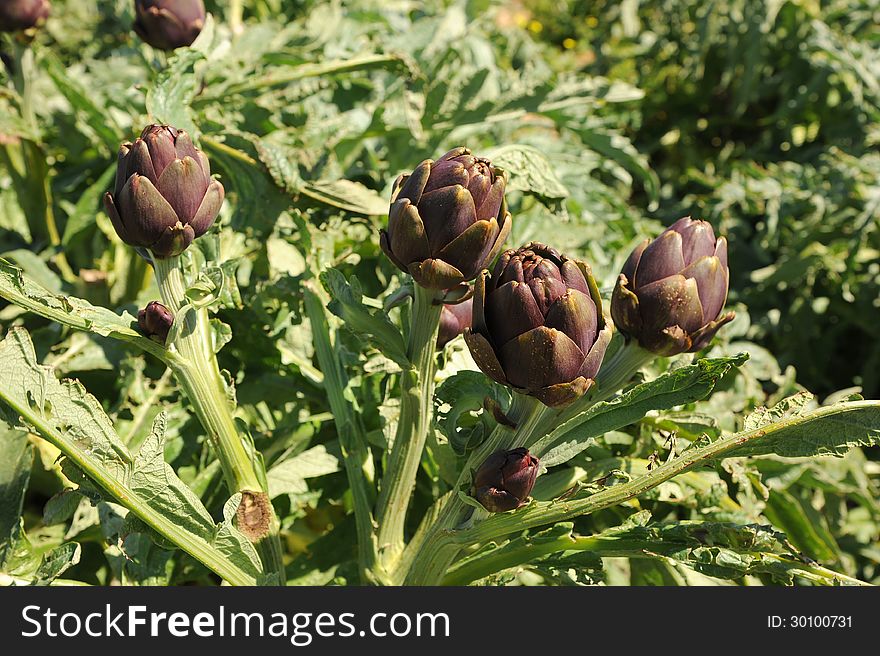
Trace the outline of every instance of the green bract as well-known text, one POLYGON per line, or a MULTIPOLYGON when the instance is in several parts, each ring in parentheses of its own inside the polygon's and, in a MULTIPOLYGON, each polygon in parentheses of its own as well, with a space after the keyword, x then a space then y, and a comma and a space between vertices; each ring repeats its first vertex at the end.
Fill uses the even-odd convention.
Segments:
POLYGON ((205 23, 206 11, 202 0, 135 0, 136 19, 133 26, 134 30, 145 42, 158 49, 168 50, 191 45, 199 35, 205 23))
POLYGON ((733 319, 733 312, 720 316, 728 291, 729 279, 726 238, 716 238, 710 223, 685 217, 677 221, 653 241, 646 240, 635 249, 625 264, 612 296, 611 311, 615 324, 622 333, 638 341, 639 345, 652 352, 665 356, 700 350, 706 346, 721 326, 733 319))
POLYGON ((207 156, 195 147, 187 133, 167 125, 149 125, 134 143, 125 143, 120 147, 114 193, 104 194, 105 207, 120 238, 129 245, 150 249, 155 257, 165 258, 180 254, 197 238, 208 230, 217 216, 224 199, 224 188, 218 181, 212 180, 207 156))
POLYGON ((504 172, 485 159, 474 156, 467 148, 459 147, 448 152, 437 161, 425 160, 409 175, 402 175, 396 180, 387 231, 382 231, 380 242, 383 251, 402 271, 410 273, 418 284, 426 288, 438 290, 449 289, 473 278, 493 260, 502 247, 511 227, 511 220, 504 198, 506 179, 504 172))
POLYGON ((506 251, 500 258, 491 277, 486 270, 475 281, 473 328, 464 335, 475 361, 482 371, 495 380, 536 398, 551 407, 565 405, 580 397, 590 388, 602 362, 612 331, 611 322, 602 314, 602 301, 588 265, 565 257, 554 249, 539 243, 530 243, 517 250, 506 251))

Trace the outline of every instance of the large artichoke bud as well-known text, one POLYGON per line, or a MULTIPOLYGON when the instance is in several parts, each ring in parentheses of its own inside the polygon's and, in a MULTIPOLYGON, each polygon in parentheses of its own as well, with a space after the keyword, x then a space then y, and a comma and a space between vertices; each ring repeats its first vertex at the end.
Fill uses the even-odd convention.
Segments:
POLYGON ((168 50, 191 45, 199 35, 205 23, 206 13, 203 0, 135 0, 135 9, 136 17, 133 27, 141 39, 157 49, 168 50))
POLYGON ((530 454, 527 448, 518 448, 507 451, 498 451, 489 456, 474 475, 474 496, 489 512, 503 512, 515 509, 525 505, 534 486, 539 469, 539 460, 530 454))
POLYGON ((624 266, 612 295, 611 312, 616 326, 626 336, 637 340, 641 347, 659 355, 669 356, 681 353, 698 351, 706 346, 721 326, 733 319, 733 312, 720 316, 728 293, 729 279, 726 238, 720 236, 717 241, 710 223, 685 217, 677 221, 653 241, 646 240, 633 251, 624 266))
POLYGON ((114 193, 104 194, 105 207, 120 238, 128 245, 150 249, 155 257, 165 258, 180 254, 198 237, 205 233, 213 223, 221 207, 224 197, 224 187, 211 177, 209 163, 204 153, 195 148, 187 133, 167 125, 149 125, 134 143, 125 143, 120 147, 114 193))
POLYGON ((451 288, 472 279, 491 262, 500 250, 511 228, 511 220, 504 198, 506 174, 485 159, 476 157, 466 148, 460 147, 448 152, 437 161, 425 160, 409 175, 401 175, 395 184, 387 231, 382 231, 380 241, 383 251, 402 271, 410 273, 418 284, 425 288, 439 290, 451 288))
POLYGON ((490 278, 486 270, 475 280, 473 328, 465 333, 465 340, 478 367, 494 380, 537 398, 547 406, 562 406, 582 396, 592 385, 611 337, 612 328, 602 311, 602 302, 595 282, 587 265, 565 257, 554 249, 538 243, 530 243, 517 250, 509 250, 501 255, 490 278))
POLYGON ((14 32, 29 29, 37 26, 46 20, 50 13, 51 8, 48 0, 0 0, 0 32, 14 32))

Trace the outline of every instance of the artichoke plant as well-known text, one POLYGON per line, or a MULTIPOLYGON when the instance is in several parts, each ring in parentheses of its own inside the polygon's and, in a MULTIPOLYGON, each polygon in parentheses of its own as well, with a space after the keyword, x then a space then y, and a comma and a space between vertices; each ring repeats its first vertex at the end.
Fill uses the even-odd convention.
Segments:
POLYGON ((470 328, 472 320, 473 299, 470 298, 460 303, 454 304, 444 304, 441 311, 439 328, 437 342, 437 348, 441 349, 454 338, 463 333, 465 329, 470 328))
POLYGON ((133 27, 140 38, 157 49, 168 50, 191 45, 199 35, 205 23, 206 13, 203 0, 135 0, 135 11, 136 17, 133 27))
POLYGON ((224 187, 211 177, 207 157, 195 147, 186 132, 167 125, 149 125, 134 143, 126 143, 120 146, 114 192, 104 195, 105 207, 120 238, 129 245, 149 249, 155 257, 165 258, 180 254, 198 237, 205 233, 213 223, 221 207, 224 197, 224 187))
POLYGON ((636 340, 641 347, 658 355, 669 356, 681 353, 698 351, 707 345, 720 327, 734 318, 734 312, 720 315, 728 294, 729 278, 726 238, 716 238, 710 223, 685 217, 677 221, 653 241, 646 240, 635 249, 627 260, 619 277, 612 296, 611 313, 616 326, 625 336, 636 340))
POLYGON ((149 337, 153 338, 164 344, 174 321, 173 313, 165 306, 157 301, 151 301, 147 306, 138 312, 138 324, 141 331, 149 337))
POLYGON ((511 221, 504 198, 506 174, 486 159, 474 156, 467 148, 459 147, 448 152, 437 161, 425 160, 409 175, 401 175, 395 183, 387 230, 381 232, 380 243, 385 253, 398 268, 412 275, 416 283, 428 289, 445 290, 471 280, 496 257, 510 231, 511 221))
POLYGON ((515 509, 525 505, 534 486, 539 470, 539 460, 530 454, 527 448, 518 448, 506 451, 498 451, 489 456, 474 475, 474 496, 488 512, 503 512, 515 509))
POLYGON ((598 288, 587 265, 565 257, 554 249, 539 243, 531 243, 516 250, 505 251, 499 259, 491 276, 485 270, 476 280, 474 296, 473 327, 464 335, 472 355, 479 368, 494 380, 537 398, 549 407, 566 405, 583 395, 592 385, 611 337, 611 323, 603 314, 598 288))
POLYGON ((0 0, 0 32, 14 32, 29 29, 37 26, 46 20, 50 13, 51 7, 48 0, 0 0))

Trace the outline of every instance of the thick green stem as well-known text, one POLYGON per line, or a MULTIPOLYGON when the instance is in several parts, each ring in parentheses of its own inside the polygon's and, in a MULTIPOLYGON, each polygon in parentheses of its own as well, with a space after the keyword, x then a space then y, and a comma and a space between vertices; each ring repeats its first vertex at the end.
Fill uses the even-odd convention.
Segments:
MULTIPOLYGON (((592 552, 598 557, 651 558, 678 553, 693 545, 672 542, 667 543, 612 536, 574 536, 566 535, 556 539, 524 544, 520 547, 464 562, 450 571, 443 579, 443 585, 466 585, 497 572, 529 563, 542 556, 564 551, 592 552)), ((826 585, 837 584, 864 586, 868 584, 858 579, 833 571, 814 563, 807 563, 790 556, 757 552, 753 554, 761 558, 752 573, 760 573, 776 564, 789 568, 792 573, 812 581, 826 585)), ((754 553, 744 550, 739 553, 754 553)))
POLYGON ((233 35, 238 36, 243 30, 243 4, 242 0, 230 0, 228 12, 228 22, 233 35))
POLYGON ((408 508, 433 414, 433 398, 437 360, 436 343, 442 306, 436 293, 416 285, 407 354, 414 368, 401 373, 400 413, 395 439, 388 457, 378 504, 377 518, 379 523, 378 544, 385 571, 392 571, 404 550, 404 527, 408 508))
MULTIPOLYGON (((21 117, 34 136, 34 140, 24 138, 19 144, 22 163, 22 170, 14 175, 21 205, 27 216, 33 238, 47 240, 51 246, 56 247, 62 243, 55 219, 51 188, 51 178, 46 160, 46 156, 37 140, 40 130, 35 110, 32 80, 36 69, 33 49, 18 39, 12 39, 14 50, 14 72, 13 81, 21 101, 20 108, 21 117)), ((65 280, 72 283, 76 278, 63 251, 58 251, 53 258, 65 280)))
POLYGON ((516 393, 508 417, 517 424, 514 430, 498 424, 486 441, 473 451, 462 469, 452 494, 444 506, 433 527, 426 535, 422 545, 412 544, 412 548, 419 550, 407 575, 406 582, 413 585, 433 585, 440 582, 461 548, 445 544, 442 536, 460 526, 470 513, 470 521, 484 520, 489 514, 485 511, 477 510, 466 504, 454 491, 464 489, 469 483, 472 473, 495 451, 523 445, 529 442, 535 433, 542 433, 546 424, 557 413, 531 397, 516 393))
MULTIPOLYGON (((499 425, 486 441, 471 456, 461 473, 456 489, 467 483, 465 478, 495 450, 520 446, 530 446, 562 424, 575 418, 595 404, 612 396, 645 364, 652 359, 653 355, 632 342, 625 345, 607 362, 603 364, 593 387, 584 398, 561 410, 549 409, 533 399, 516 394, 514 406, 511 410, 512 419, 517 423, 517 430, 513 432, 499 425)), ((453 495, 445 505, 433 529, 427 533, 422 544, 412 546, 420 551, 414 558, 406 579, 407 583, 418 585, 433 585, 439 583, 447 570, 465 544, 460 544, 459 548, 449 545, 444 537, 453 533, 460 524, 467 507, 457 495, 453 495)), ((477 511, 471 519, 475 526, 488 517, 488 513, 477 511)))
POLYGON ((363 583, 374 583, 374 570, 377 559, 373 521, 371 510, 374 498, 373 467, 372 457, 367 446, 367 439, 361 419, 345 396, 345 391, 348 385, 343 367, 333 346, 325 312, 325 304, 310 287, 304 290, 305 309, 311 325, 316 354, 323 377, 323 384, 336 425, 347 477, 354 501, 354 511, 358 542, 359 567, 363 583))
POLYGON ((237 429, 213 348, 208 316, 205 308, 195 309, 187 303, 185 294, 187 287, 179 256, 164 259, 154 258, 156 280, 164 303, 175 315, 175 322, 184 321, 184 325, 174 327, 175 339, 168 346, 180 355, 180 360, 173 365, 174 373, 217 452, 228 487, 232 493, 244 492, 239 515, 239 528, 257 547, 267 572, 278 574, 283 585, 285 579, 278 525, 266 488, 264 471, 258 471, 258 459, 249 451, 237 429))

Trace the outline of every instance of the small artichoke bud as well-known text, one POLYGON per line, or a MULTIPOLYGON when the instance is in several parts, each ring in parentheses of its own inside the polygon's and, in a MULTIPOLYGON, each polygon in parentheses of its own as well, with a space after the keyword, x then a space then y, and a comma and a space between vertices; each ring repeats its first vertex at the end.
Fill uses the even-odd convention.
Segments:
POLYGON ((441 290, 453 288, 475 278, 497 255, 511 229, 511 220, 504 198, 506 175, 500 168, 493 167, 489 160, 472 155, 468 149, 459 147, 445 154, 437 161, 425 160, 409 175, 401 175, 395 184, 387 229, 381 232, 380 245, 391 261, 404 272, 411 274, 416 283, 427 289, 441 290))
POLYGON ((134 0, 136 17, 133 28, 141 39, 157 49, 168 50, 191 45, 199 35, 205 23, 206 13, 203 0, 134 0))
POLYGON ((437 342, 437 348, 441 349, 454 338, 463 333, 465 329, 470 328, 472 321, 472 317, 473 299, 471 298, 457 304, 444 304, 441 311, 439 328, 437 342))
POLYGON ((534 486, 539 470, 539 460, 530 454, 527 448, 517 448, 507 451, 498 451, 489 456, 476 473, 474 479, 474 497, 490 512, 503 512, 515 509, 525 505, 534 486))
POLYGON ((223 203, 224 191, 222 184, 211 178, 209 163, 203 152, 195 148, 187 132, 165 125, 149 125, 134 143, 124 143, 119 149, 115 188, 104 196, 105 208, 119 237, 130 246, 149 249, 155 257, 165 258, 180 254, 198 237, 205 233, 212 225, 223 203))
POLYGON ((149 337, 153 338, 164 344, 166 340, 174 320, 173 315, 169 309, 157 301, 151 301, 147 306, 138 312, 138 324, 141 331, 149 337))
POLYGON ((51 10, 49 0, 0 0, 0 32, 15 32, 37 27, 47 20, 51 10))
POLYGON ((721 326, 735 318, 733 312, 720 315, 728 294, 729 278, 726 238, 720 237, 716 240, 711 224, 686 217, 677 221, 654 240, 646 240, 635 249, 627 260, 619 277, 612 296, 611 311, 615 324, 624 335, 637 341, 641 347, 658 355, 668 356, 704 349, 721 326))
POLYGON ((476 280, 474 292, 473 326, 465 335, 465 340, 478 367, 492 379, 538 399, 547 406, 558 407, 568 404, 580 397, 592 386, 611 338, 612 324, 602 312, 602 301, 596 284, 587 265, 565 257, 554 249, 538 243, 531 243, 516 250, 509 250, 501 255, 491 276, 484 270, 476 280))

